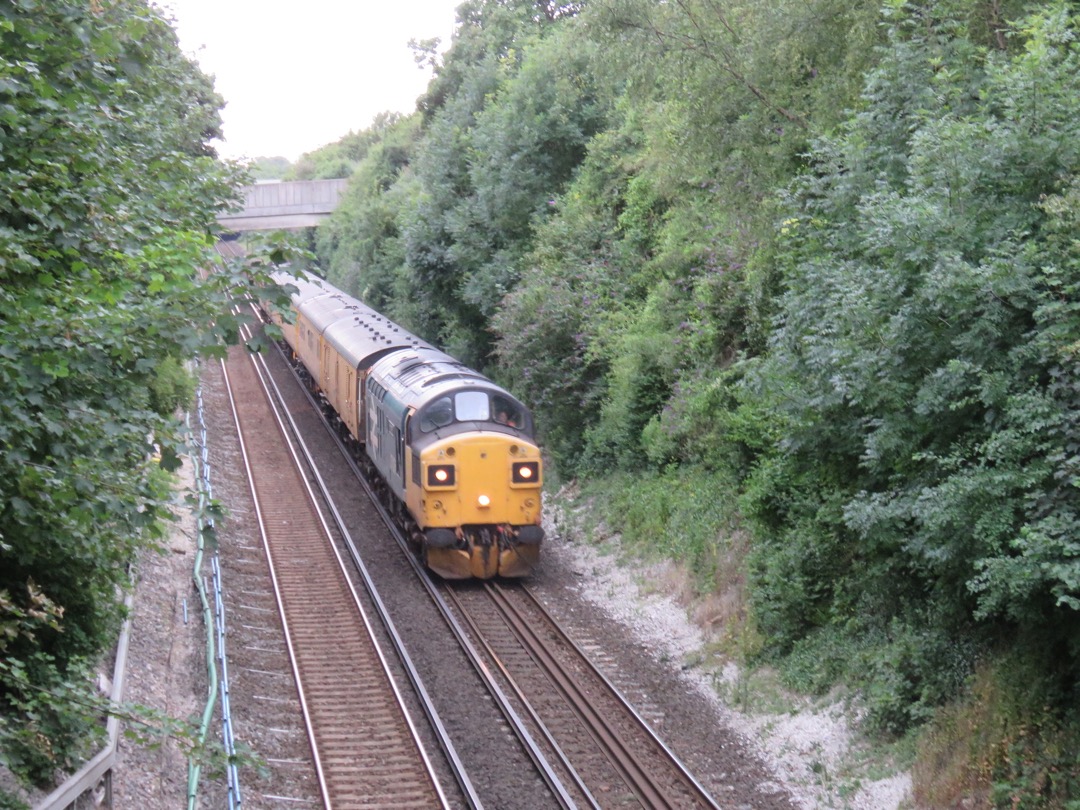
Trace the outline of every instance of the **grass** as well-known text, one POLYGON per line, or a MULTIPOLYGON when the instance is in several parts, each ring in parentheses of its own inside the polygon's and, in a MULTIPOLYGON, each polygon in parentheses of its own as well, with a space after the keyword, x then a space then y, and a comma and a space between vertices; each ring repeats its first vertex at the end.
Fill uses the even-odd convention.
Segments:
POLYGON ((962 799, 974 807, 1062 810, 1080 810, 1080 719, 1075 706, 1070 716, 1053 712, 1044 704, 1046 685, 1027 674, 1030 662, 1010 656, 983 663, 962 699, 943 709, 922 730, 913 769, 915 796, 921 807, 954 806, 962 799))

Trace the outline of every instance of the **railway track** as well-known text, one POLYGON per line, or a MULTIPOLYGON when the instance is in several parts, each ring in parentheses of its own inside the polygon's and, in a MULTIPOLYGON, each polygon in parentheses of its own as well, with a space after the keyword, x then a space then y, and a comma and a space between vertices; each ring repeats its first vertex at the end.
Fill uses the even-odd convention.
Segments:
MULTIPOLYGON (((407 541, 374 496, 373 489, 340 440, 338 447, 381 512, 385 523, 471 661, 474 668, 559 807, 716 808, 717 804, 566 634, 525 587, 437 582, 420 566, 407 541)), ((337 439, 334 429, 325 424, 327 431, 337 439)))
POLYGON ((388 667, 385 656, 374 639, 371 623, 333 542, 332 533, 306 477, 285 423, 274 410, 255 358, 234 351, 224 368, 264 549, 270 562, 273 587, 312 751, 323 803, 326 808, 427 808, 448 806, 388 667))
POLYGON ((580 794, 579 805, 603 808, 717 808, 717 804, 627 701, 575 643, 524 584, 484 583, 482 587, 445 586, 443 591, 456 613, 469 628, 476 647, 484 652, 486 668, 498 675, 505 691, 515 696, 519 715, 530 718, 536 736, 547 741, 552 757, 560 762, 580 794))

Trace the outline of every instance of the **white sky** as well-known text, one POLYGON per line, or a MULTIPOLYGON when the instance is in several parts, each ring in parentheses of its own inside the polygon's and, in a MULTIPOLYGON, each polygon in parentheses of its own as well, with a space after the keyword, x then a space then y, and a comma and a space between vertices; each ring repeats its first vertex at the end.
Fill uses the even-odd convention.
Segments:
POLYGON ((230 158, 283 156, 292 161, 349 133, 367 128, 377 114, 384 111, 411 112, 430 79, 430 70, 416 66, 408 41, 440 37, 440 52, 449 47, 459 0, 179 0, 155 0, 169 18, 174 18, 182 50, 197 60, 204 72, 215 77, 215 88, 227 102, 222 114, 225 142, 218 145, 219 153, 230 158))

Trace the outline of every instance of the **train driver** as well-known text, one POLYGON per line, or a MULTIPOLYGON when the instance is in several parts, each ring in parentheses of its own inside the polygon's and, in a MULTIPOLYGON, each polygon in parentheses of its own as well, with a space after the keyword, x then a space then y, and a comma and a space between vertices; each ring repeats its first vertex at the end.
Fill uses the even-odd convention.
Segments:
POLYGON ((512 427, 517 427, 523 423, 522 417, 519 409, 516 404, 502 396, 494 395, 493 402, 496 422, 502 424, 512 427))

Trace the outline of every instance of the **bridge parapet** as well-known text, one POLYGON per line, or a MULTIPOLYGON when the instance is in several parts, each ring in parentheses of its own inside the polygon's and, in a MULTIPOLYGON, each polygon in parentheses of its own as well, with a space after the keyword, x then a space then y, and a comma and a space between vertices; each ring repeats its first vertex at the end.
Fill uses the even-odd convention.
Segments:
POLYGON ((243 210, 220 215, 216 218, 223 228, 232 231, 273 230, 316 226, 335 209, 348 182, 344 179, 329 180, 276 182, 256 184, 245 188, 245 204, 243 210))

